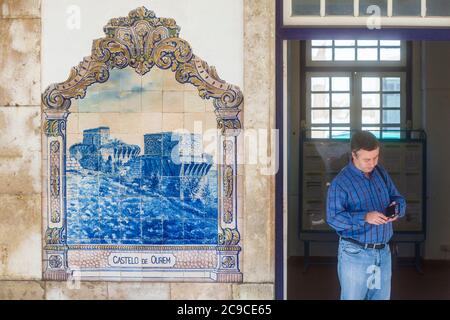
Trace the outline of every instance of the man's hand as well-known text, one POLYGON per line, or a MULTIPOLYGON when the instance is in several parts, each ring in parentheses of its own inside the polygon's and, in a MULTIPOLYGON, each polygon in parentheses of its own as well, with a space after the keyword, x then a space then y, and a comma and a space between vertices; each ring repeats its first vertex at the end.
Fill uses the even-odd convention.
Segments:
POLYGON ((387 222, 392 222, 396 221, 399 217, 399 215, 395 215, 394 217, 388 218, 387 222))
MULTIPOLYGON (((394 215, 393 217, 389 217, 387 218, 387 222, 393 222, 397 220, 399 216, 398 214, 394 215)), ((389 206, 389 207, 397 205, 396 201, 393 201, 389 206)))
POLYGON ((368 212, 365 217, 365 221, 370 224, 379 225, 385 224, 385 223, 389 222, 389 218, 388 218, 382 213, 375 211, 371 211, 373 212, 368 212))

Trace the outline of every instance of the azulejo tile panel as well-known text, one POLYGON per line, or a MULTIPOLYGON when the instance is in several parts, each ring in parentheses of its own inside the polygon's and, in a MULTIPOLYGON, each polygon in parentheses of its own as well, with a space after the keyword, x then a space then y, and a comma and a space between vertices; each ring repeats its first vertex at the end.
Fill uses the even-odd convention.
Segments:
POLYGON ((47 169, 47 179, 43 182, 46 191, 45 216, 44 279, 64 280, 70 277, 81 277, 85 279, 195 279, 199 281, 242 282, 242 274, 239 268, 240 240, 237 206, 237 164, 233 162, 237 138, 241 128, 239 117, 243 97, 239 88, 225 82, 218 77, 214 68, 194 55, 188 43, 179 37, 179 28, 173 19, 159 19, 151 10, 141 7, 130 12, 128 17, 112 19, 105 28, 106 37, 94 41, 92 54, 74 68, 68 80, 48 87, 42 97, 45 110, 44 137, 46 142, 43 156, 47 169), (184 123, 193 119, 203 125, 217 121, 217 144, 221 146, 215 155, 204 152, 202 131, 191 133, 187 128, 199 128, 198 124, 184 123), (201 117, 184 117, 202 109, 207 105, 214 108, 201 117), (78 101, 76 109, 70 110, 74 101, 78 101), (204 99, 212 100, 213 104, 205 104, 204 99), (197 96, 193 95, 192 87, 197 89, 197 96))
POLYGON ((180 135, 169 132, 146 134, 143 137, 145 148, 141 155, 141 148, 137 145, 128 144, 111 136, 108 126, 84 130, 83 141, 69 147, 69 152, 66 157, 67 217, 70 222, 67 227, 67 244, 89 243, 94 244, 172 244, 176 245, 191 244, 217 244, 217 171, 210 155, 205 153, 193 154, 194 148, 201 136, 197 135, 180 135), (174 157, 172 153, 176 147, 178 153, 174 157))

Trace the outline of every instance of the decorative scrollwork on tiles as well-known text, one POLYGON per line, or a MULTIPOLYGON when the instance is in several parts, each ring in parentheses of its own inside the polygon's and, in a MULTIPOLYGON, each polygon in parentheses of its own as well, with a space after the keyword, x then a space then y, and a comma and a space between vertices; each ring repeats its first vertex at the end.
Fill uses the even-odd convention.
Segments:
MULTIPOLYGON (((116 68, 120 69, 124 68, 128 66, 132 56, 129 46, 125 43, 119 39, 102 38, 94 41, 91 58, 95 61, 104 64, 108 67, 107 71, 109 76, 109 69, 116 68)), ((103 80, 104 76, 100 79, 103 80)), ((107 76, 105 81, 108 79, 107 76)))
POLYGON ((167 28, 171 37, 178 37, 179 35, 180 27, 177 25, 175 20, 170 18, 157 18, 154 12, 144 7, 139 7, 129 13, 128 17, 123 17, 110 19, 109 23, 104 27, 104 31, 108 36, 113 37, 116 35, 116 30, 120 27, 132 27, 137 22, 146 21, 151 27, 156 28, 161 26, 167 28))
POLYGON ((213 66, 209 66, 206 62, 194 55, 192 60, 180 66, 180 67, 176 72, 176 80, 182 83, 190 83, 198 88, 200 97, 205 99, 214 98, 213 102, 216 109, 236 108, 236 116, 239 111, 238 107, 240 106, 243 100, 243 97, 242 93, 238 87, 227 83, 218 77, 216 70, 213 66))
POLYGON ((226 166, 224 172, 224 189, 225 197, 229 198, 230 197, 232 196, 233 188, 233 168, 230 166, 226 166))
POLYGON ((228 197, 223 199, 223 210, 224 212, 223 217, 223 221, 226 223, 232 223, 233 221, 233 202, 232 197, 228 197))
POLYGON ((61 149, 59 141, 52 141, 50 144, 50 202, 51 222, 56 223, 60 222, 61 214, 60 189, 60 180, 61 160, 60 149, 61 149))
POLYGON ((234 268, 236 264, 235 257, 231 256, 224 256, 222 259, 222 267, 228 269, 234 268))
MULTIPOLYGON (((154 62, 159 68, 164 69, 169 69, 169 68, 173 71, 177 70, 188 63, 193 57, 192 50, 189 44, 185 40, 178 38, 169 38, 165 39, 158 43, 157 47, 155 48, 153 56, 154 62)), ((184 83, 177 76, 176 72, 175 76, 178 82, 184 83)))
POLYGON ((222 229, 222 233, 219 233, 219 245, 236 245, 238 244, 240 240, 240 235, 237 229, 224 228, 226 229, 222 229))
POLYGON ((49 258, 49 264, 50 268, 54 269, 58 269, 62 267, 63 262, 61 256, 57 255, 51 255, 49 258))
POLYGON ((59 119, 49 119, 51 120, 46 120, 45 124, 44 129, 45 134, 49 137, 63 136, 65 131, 65 120, 59 119))
POLYGON ((87 87, 95 83, 102 83, 107 81, 109 77, 109 64, 96 60, 91 57, 87 57, 76 67, 72 68, 68 80, 60 84, 54 84, 49 86, 44 93, 42 98, 44 105, 51 109, 64 110, 68 110, 71 104, 71 98, 82 98, 85 96, 87 87))
POLYGON ((235 119, 220 119, 218 122, 218 129, 221 130, 222 134, 224 134, 228 132, 229 131, 240 130, 241 128, 241 123, 239 119, 237 118, 235 119))
POLYGON ((45 134, 48 136, 59 136, 58 120, 47 120, 45 123, 45 134))
POLYGON ((47 245, 61 244, 65 244, 66 240, 64 234, 64 229, 60 228, 49 228, 46 230, 45 237, 45 241, 47 245))
POLYGON ((111 19, 104 29, 106 37, 94 41, 91 56, 84 58, 80 64, 72 69, 68 79, 64 82, 49 86, 42 96, 43 102, 47 108, 61 110, 69 110, 72 98, 83 98, 88 87, 94 83, 103 83, 109 79, 109 70, 116 68, 122 69, 129 66, 135 69, 138 74, 143 75, 150 71, 155 65, 162 69, 169 69, 175 72, 175 79, 181 83, 189 83, 197 87, 200 96, 205 99, 213 98, 215 108, 231 110, 236 118, 239 111, 239 107, 243 101, 243 95, 239 88, 220 79, 214 67, 194 55, 189 43, 179 37, 179 29, 174 19, 157 18, 153 11, 147 10, 144 6, 130 12, 128 17, 111 19))
POLYGON ((233 142, 229 140, 225 140, 223 144, 223 150, 225 155, 227 156, 231 156, 233 153, 233 142))
POLYGON ((223 151, 224 163, 227 165, 231 165, 235 163, 234 158, 235 154, 233 148, 234 143, 232 141, 228 140, 224 140, 223 145, 223 151))

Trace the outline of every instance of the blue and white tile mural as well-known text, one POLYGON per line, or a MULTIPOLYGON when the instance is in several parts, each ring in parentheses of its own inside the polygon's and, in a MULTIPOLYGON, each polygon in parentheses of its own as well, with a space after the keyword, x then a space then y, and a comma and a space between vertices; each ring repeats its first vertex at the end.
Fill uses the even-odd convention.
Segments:
POLYGON ((66 168, 67 186, 67 243, 72 244, 169 244, 177 245, 186 244, 217 244, 217 205, 218 201, 217 188, 217 172, 211 155, 201 152, 201 135, 166 132, 146 134, 143 138, 145 147, 142 154, 139 146, 125 143, 110 136, 110 131, 107 126, 84 130, 82 143, 73 144, 69 149, 66 168))
POLYGON ((241 129, 240 114, 243 95, 239 88, 220 79, 215 69, 193 53, 187 41, 179 37, 180 28, 173 19, 158 18, 153 11, 140 6, 125 17, 111 19, 105 27, 106 37, 93 41, 92 54, 73 69, 68 80, 48 87, 43 95, 45 145, 43 163, 46 168, 45 199, 43 270, 45 280, 59 281, 79 276, 90 280, 117 279, 175 279, 185 278, 221 282, 243 282, 243 276, 239 268, 239 260, 241 237, 238 227, 237 139, 241 129), (212 129, 215 141, 203 147, 203 135, 208 140, 212 129))

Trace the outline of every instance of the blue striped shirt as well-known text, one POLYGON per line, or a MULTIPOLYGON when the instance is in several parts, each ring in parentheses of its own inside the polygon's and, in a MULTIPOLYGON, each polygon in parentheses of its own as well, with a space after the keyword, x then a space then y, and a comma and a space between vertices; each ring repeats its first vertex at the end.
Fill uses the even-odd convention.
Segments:
POLYGON ((368 212, 375 211, 383 213, 385 209, 392 201, 396 201, 399 205, 400 218, 405 215, 406 203, 405 199, 398 191, 393 182, 384 168, 378 165, 379 170, 375 169, 366 177, 363 172, 356 167, 350 159, 350 163, 342 169, 340 173, 334 178, 328 190, 327 203, 327 223, 341 236, 345 238, 351 238, 365 244, 379 243, 388 243, 393 234, 393 229, 392 222, 380 225, 375 225, 365 222, 365 217, 368 212), (384 177, 380 176, 380 170, 384 177))

